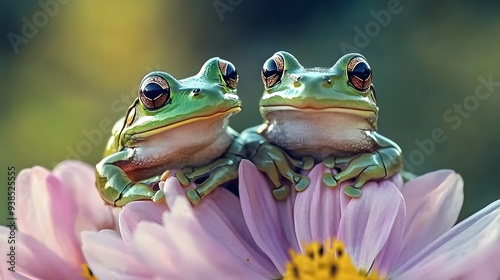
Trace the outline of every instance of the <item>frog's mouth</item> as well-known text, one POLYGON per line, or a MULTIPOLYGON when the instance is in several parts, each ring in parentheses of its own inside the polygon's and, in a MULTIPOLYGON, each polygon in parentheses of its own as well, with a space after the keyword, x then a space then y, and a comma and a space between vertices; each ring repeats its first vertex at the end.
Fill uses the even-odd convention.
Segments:
POLYGON ((149 130, 137 133, 132 136, 133 140, 138 140, 146 138, 150 136, 154 135, 182 126, 192 123, 198 122, 202 122, 208 120, 219 118, 223 118, 224 117, 241 111, 241 106, 236 106, 224 111, 220 111, 209 115, 198 116, 181 121, 161 127, 156 128, 149 130))
POLYGON ((335 107, 320 108, 304 107, 297 107, 286 105, 273 105, 271 106, 261 106, 260 111, 264 116, 274 112, 281 111, 293 111, 305 113, 316 113, 320 112, 325 113, 330 113, 345 114, 349 115, 358 116, 366 119, 370 122, 376 120, 377 113, 371 110, 366 110, 353 108, 335 107))

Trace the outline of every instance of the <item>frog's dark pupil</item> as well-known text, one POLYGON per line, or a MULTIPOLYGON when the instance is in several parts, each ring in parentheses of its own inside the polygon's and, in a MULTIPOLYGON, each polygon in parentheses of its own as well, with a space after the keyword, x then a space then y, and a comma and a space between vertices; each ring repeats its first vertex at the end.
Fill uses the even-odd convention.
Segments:
POLYGON ((238 76, 237 73, 236 69, 232 63, 228 63, 226 68, 226 72, 224 76, 227 80, 228 79, 236 80, 238 76))
POLYGON ((364 81, 364 80, 368 79, 371 73, 371 70, 368 65, 364 62, 361 62, 357 64, 352 71, 352 75, 353 75, 359 78, 364 81))
POLYGON ((269 58, 264 64, 262 73, 265 78, 268 78, 276 74, 280 74, 278 72, 278 67, 274 59, 273 58, 269 58))
POLYGON ((153 100, 155 99, 162 94, 168 94, 168 89, 163 89, 159 84, 155 83, 149 83, 144 87, 143 92, 144 96, 151 100, 153 100))

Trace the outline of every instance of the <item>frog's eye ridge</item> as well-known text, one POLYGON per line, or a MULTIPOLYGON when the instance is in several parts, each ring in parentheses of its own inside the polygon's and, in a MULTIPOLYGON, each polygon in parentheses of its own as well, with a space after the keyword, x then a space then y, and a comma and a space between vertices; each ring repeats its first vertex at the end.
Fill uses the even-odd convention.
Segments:
POLYGON ((365 91, 370 87, 372 79, 372 72, 370 67, 366 61, 361 57, 353 57, 349 62, 347 66, 347 73, 349 81, 354 88, 361 91, 365 91))
POLYGON ((170 99, 170 88, 168 82, 160 76, 153 76, 144 80, 139 91, 139 98, 142 104, 148 109, 157 109, 161 107, 167 103, 170 99))
POLYGON ((237 89, 238 77, 237 71, 235 67, 231 62, 221 59, 219 61, 219 68, 221 72, 222 76, 223 79, 227 86, 231 88, 232 89, 237 89))
POLYGON ((282 81, 281 80, 283 75, 284 69, 284 60, 282 56, 276 54, 265 61, 261 74, 262 80, 266 88, 270 88, 282 81))

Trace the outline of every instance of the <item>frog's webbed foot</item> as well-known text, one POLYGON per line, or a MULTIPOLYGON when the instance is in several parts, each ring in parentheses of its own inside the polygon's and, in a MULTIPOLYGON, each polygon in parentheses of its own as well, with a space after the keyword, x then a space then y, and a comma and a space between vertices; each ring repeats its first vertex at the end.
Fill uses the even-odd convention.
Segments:
POLYGON ((137 182, 132 182, 122 191, 118 200, 113 204, 116 206, 123 206, 129 202, 133 201, 142 200, 153 200, 157 192, 152 190, 149 185, 143 183, 137 182))
POLYGON ((199 167, 187 167, 180 171, 176 172, 176 177, 179 181, 181 185, 185 187, 199 179, 206 177, 206 179, 194 189, 189 189, 187 192, 187 196, 191 203, 195 205, 199 204, 202 198, 214 190, 219 186, 225 183, 237 178, 238 172, 238 168, 240 159, 236 157, 223 157, 207 165, 199 167))
POLYGON ((303 191, 309 186, 310 180, 307 176, 302 175, 295 172, 295 168, 307 170, 311 169, 314 164, 314 161, 312 157, 305 157, 300 160, 292 158, 280 148, 269 143, 265 142, 258 148, 253 158, 251 159, 258 169, 266 174, 274 185, 273 195, 276 199, 281 200, 286 198, 290 192, 289 187, 281 183, 281 177, 284 177, 288 180, 293 183, 297 191, 303 191))
MULTIPOLYGON (((323 182, 329 187, 333 187, 337 185, 337 181, 336 180, 333 176, 333 174, 329 172, 325 172, 322 177, 323 182)), ((327 156, 329 157, 324 158, 323 162, 326 168, 332 169, 335 168, 336 162, 335 164, 335 159, 333 155, 327 156)))
MULTIPOLYGON (((324 182, 330 187, 334 187, 347 180, 354 179, 354 183, 345 187, 344 192, 346 195, 354 198, 362 196, 362 192, 361 188, 369 181, 375 179, 382 179, 387 177, 386 167, 385 166, 382 157, 377 151, 373 153, 364 153, 356 156, 349 161, 348 162, 345 168, 341 169, 339 173, 335 175, 326 176, 327 180, 323 177, 324 182)), ((346 159, 339 159, 340 163, 346 159)), ((335 166, 338 167, 339 163, 335 166)))

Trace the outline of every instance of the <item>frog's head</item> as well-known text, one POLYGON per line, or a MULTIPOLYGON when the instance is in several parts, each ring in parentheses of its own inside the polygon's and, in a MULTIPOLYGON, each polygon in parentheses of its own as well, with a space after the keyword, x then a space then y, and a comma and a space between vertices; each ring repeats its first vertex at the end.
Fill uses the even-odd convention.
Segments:
POLYGON ((121 133, 121 143, 127 147, 130 143, 163 133, 174 128, 207 121, 224 120, 221 125, 227 125, 227 120, 230 115, 241 111, 241 102, 237 94, 238 75, 235 67, 231 62, 218 58, 210 58, 202 67, 199 73, 194 76, 179 80, 167 73, 159 71, 155 71, 146 75, 141 82, 137 98, 127 112, 121 133))
POLYGON ((287 111, 316 112, 330 112, 344 115, 352 115, 358 121, 364 121, 371 129, 376 130, 378 110, 376 103, 375 92, 372 82, 372 73, 370 67, 363 56, 359 54, 347 54, 343 56, 330 68, 304 68, 294 56, 287 52, 281 51, 276 53, 265 62, 261 74, 265 90, 260 102, 260 110, 263 117, 268 120, 279 111, 281 116, 287 111))

